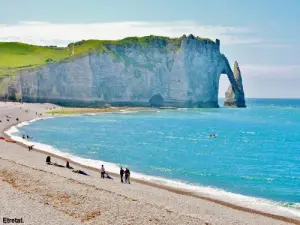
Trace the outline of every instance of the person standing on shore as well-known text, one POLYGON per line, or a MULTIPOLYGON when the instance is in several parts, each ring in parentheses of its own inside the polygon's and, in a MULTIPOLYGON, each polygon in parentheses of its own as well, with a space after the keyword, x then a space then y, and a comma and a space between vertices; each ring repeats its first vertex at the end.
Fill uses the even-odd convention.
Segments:
POLYGON ((124 171, 122 167, 120 169, 120 174, 121 182, 123 183, 124 182, 123 179, 124 171))
POLYGON ((101 178, 103 178, 104 180, 105 176, 104 177, 105 173, 105 169, 103 164, 101 167, 101 171, 100 169, 101 173, 101 178))
POLYGON ((130 171, 127 167, 125 170, 125 183, 131 184, 130 183, 130 171))
POLYGON ((29 151, 32 150, 33 150, 33 146, 35 145, 30 145, 32 146, 28 146, 29 151))

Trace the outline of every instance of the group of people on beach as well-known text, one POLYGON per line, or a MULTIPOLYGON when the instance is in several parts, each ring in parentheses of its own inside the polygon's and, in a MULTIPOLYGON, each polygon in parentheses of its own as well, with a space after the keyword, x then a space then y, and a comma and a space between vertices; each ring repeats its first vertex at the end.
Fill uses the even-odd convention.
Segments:
MULTIPOLYGON (((13 118, 10 116, 6 115, 5 118, 6 116, 6 121, 9 122, 11 122, 9 121, 13 118)), ((42 116, 44 114, 36 112, 37 117, 38 116, 42 116)), ((27 109, 23 110, 26 112, 24 113, 29 113, 29 110, 27 109)), ((19 118, 17 117, 16 116, 16 121, 19 122, 19 118)), ((2 123, 2 119, 0 119, 0 123, 2 123)), ((19 108, 22 109, 22 107, 19 108)), ((5 121, 4 119, 3 122, 5 121)), ((22 102, 21 104, 23 104, 22 102)))
MULTIPOLYGON (((127 168, 124 170, 121 166, 120 171, 120 178, 122 183, 125 183, 123 182, 130 184, 130 170, 127 168), (125 176, 125 181, 124 178, 124 174, 125 176)), ((106 172, 104 166, 105 165, 102 165, 100 170, 101 174, 101 178, 103 179, 105 178, 112 179, 106 172)))
POLYGON ((102 165, 100 170, 101 178, 106 179, 104 178, 111 179, 113 178, 109 176, 109 175, 105 170, 104 165, 102 165))
POLYGON ((130 183, 130 171, 127 167, 125 170, 125 172, 121 166, 120 170, 120 174, 121 182, 124 183, 123 177, 125 174, 125 183, 131 184, 130 183))
POLYGON ((80 174, 87 176, 88 176, 90 175, 85 172, 86 171, 80 170, 76 170, 72 167, 70 165, 69 161, 66 162, 66 166, 61 165, 56 163, 52 163, 51 161, 51 157, 49 156, 47 156, 46 159, 46 163, 47 165, 51 165, 64 168, 71 169, 72 169, 72 172, 80 174))
MULTIPOLYGON (((12 117, 11 116, 7 116, 6 114, 5 118, 6 116, 6 121, 9 122, 11 118, 12 120, 12 117)), ((19 120, 19 118, 17 116, 16 119, 17 123, 19 120)), ((0 123, 2 123, 2 120, 0 118, 0 123)), ((3 121, 4 121, 4 120, 3 119, 3 121)))
MULTIPOLYGON (((70 165, 69 161, 66 161, 66 166, 61 165, 56 163, 52 163, 51 161, 51 157, 49 156, 47 156, 46 159, 46 163, 47 165, 51 165, 59 167, 63 167, 65 168, 72 169, 72 172, 88 176, 90 175, 85 172, 86 171, 80 170, 76 170, 72 167, 70 165)), ((130 170, 127 168, 124 170, 121 166, 120 170, 120 174, 121 182, 124 183, 124 182, 130 184, 130 170), (125 176, 125 181, 124 178, 124 174, 125 176)), ((104 165, 102 165, 100 169, 101 177, 103 179, 113 179, 106 171, 104 167, 104 165)))
MULTIPOLYGON (((72 169, 72 172, 81 174, 89 176, 87 173, 81 170, 74 170, 72 166, 71 168, 69 161, 66 161, 66 166, 61 165, 56 163, 52 163, 51 161, 51 157, 47 155, 46 160, 46 164, 48 165, 52 165, 65 168, 72 169)), ((130 184, 130 170, 127 168, 125 168, 125 171, 121 166, 120 169, 120 177, 121 183, 130 184)), ((103 179, 113 179, 105 170, 104 165, 102 165, 100 169, 101 177, 103 179)), ((22 137, 24 139, 31 139, 33 138, 28 135, 23 134, 22 137)), ((32 150, 34 145, 27 146, 29 151, 32 150)), ((9 120, 12 119, 12 117, 7 115, 6 117, 7 121, 11 121, 9 120)), ((35 112, 37 113, 34 113, 38 116, 42 116, 42 113, 35 112)), ((29 113, 29 109, 25 109, 25 113, 29 113)), ((17 123, 19 120, 18 116, 16 119, 17 123)), ((1 120, 0 120, 1 123, 3 121, 1 120)), ((22 107, 19 108, 22 109, 22 107)))

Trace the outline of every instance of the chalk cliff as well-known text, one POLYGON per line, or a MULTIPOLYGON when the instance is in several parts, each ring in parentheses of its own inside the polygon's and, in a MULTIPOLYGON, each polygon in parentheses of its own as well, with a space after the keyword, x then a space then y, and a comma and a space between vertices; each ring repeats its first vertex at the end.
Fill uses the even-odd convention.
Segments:
POLYGON ((13 77, 2 77, 0 83, 4 84, 0 93, 0 97, 18 98, 28 102, 51 102, 71 106, 102 106, 107 103, 112 105, 137 106, 163 106, 186 107, 218 107, 218 99, 219 79, 221 74, 227 74, 231 85, 231 94, 226 95, 226 105, 231 106, 244 107, 245 103, 241 75, 235 77, 225 56, 220 53, 220 41, 204 40, 189 34, 188 38, 184 36, 174 41, 154 37, 147 39, 146 43, 141 43, 134 41, 124 44, 105 44, 105 51, 99 52, 92 50, 87 54, 59 62, 52 62, 31 70, 23 70, 13 77))

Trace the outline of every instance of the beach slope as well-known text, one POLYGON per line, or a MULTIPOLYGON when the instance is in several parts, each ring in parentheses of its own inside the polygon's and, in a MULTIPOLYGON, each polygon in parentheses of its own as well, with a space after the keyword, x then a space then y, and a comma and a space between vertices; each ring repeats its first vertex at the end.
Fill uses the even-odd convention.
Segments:
MULTIPOLYGON (((86 171, 91 176, 85 176, 74 173, 68 169, 45 164, 46 153, 36 150, 30 151, 21 145, 0 140, 0 195, 1 199, 0 210, 0 217, 15 218, 22 218, 25 224, 148 224, 252 224, 300 224, 296 219, 284 217, 266 215, 262 212, 258 213, 244 208, 227 205, 221 202, 195 197, 182 192, 161 188, 157 185, 148 185, 142 182, 133 181, 131 185, 120 184, 119 178, 115 176, 113 180, 100 179, 100 173, 90 168, 71 163, 74 168, 86 171)), ((54 108, 52 104, 32 104, 8 103, 0 102, 0 131, 3 137, 4 130, 20 122, 42 117, 49 108, 54 108)), ((60 157, 52 156, 52 161, 64 165, 65 161, 60 157)), ((61 108, 56 105, 56 109, 61 108)))

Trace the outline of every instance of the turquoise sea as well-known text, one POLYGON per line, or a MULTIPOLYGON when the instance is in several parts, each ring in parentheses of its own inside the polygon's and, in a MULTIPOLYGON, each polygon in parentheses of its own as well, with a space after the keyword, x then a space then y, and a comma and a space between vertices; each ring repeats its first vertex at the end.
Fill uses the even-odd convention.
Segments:
POLYGON ((86 159, 99 160, 127 167, 136 173, 177 181, 194 186, 207 187, 214 189, 262 199, 270 200, 284 206, 300 209, 300 99, 247 99, 247 108, 243 109, 224 108, 212 109, 194 109, 156 110, 152 112, 127 112, 86 115, 39 120, 24 126, 18 127, 19 132, 13 134, 20 136, 25 133, 33 137, 33 141, 49 145, 63 152, 86 159), (213 133, 217 134, 216 138, 207 137, 213 133))

